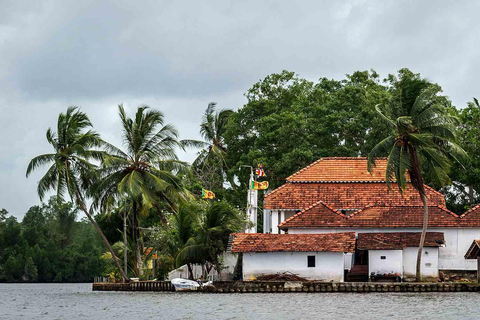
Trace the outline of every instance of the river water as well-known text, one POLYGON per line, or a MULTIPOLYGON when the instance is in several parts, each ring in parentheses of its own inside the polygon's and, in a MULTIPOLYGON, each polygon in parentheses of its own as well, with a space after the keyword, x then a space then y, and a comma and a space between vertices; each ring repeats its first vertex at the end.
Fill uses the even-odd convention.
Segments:
POLYGON ((91 292, 91 284, 0 284, 0 319, 91 319, 132 319, 136 320, 161 319, 309 319, 480 319, 480 295, 476 293, 368 293, 364 294, 344 293, 326 293, 310 294, 306 293, 232 294, 166 293, 98 292, 91 292))

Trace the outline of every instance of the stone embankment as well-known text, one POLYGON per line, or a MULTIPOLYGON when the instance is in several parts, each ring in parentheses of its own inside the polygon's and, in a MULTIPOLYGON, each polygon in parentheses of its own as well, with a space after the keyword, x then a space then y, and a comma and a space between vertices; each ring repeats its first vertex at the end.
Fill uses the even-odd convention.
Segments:
MULTIPOLYGON (((368 282, 364 283, 358 282, 334 283, 316 282, 289 282, 229 281, 214 282, 214 286, 203 288, 199 291, 211 293, 266 293, 279 292, 283 293, 288 292, 309 292, 313 293, 346 292, 364 293, 371 292, 476 292, 480 291, 480 285, 476 283, 412 283, 396 283, 368 282)), ((93 283, 93 291, 152 291, 156 292, 175 291, 173 285, 168 281, 148 281, 144 282, 120 283, 93 283)))

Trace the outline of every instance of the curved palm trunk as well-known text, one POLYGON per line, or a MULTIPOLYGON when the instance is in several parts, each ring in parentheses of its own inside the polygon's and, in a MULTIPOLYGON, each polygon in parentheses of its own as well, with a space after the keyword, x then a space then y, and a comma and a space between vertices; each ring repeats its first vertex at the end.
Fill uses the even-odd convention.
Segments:
POLYGON ((428 206, 427 199, 425 194, 421 194, 421 197, 424 209, 424 213, 422 231, 419 246, 417 257, 416 274, 416 281, 419 282, 421 281, 421 269, 422 253, 426 235, 428 224, 428 206))
POLYGON ((137 264, 137 268, 139 277, 143 277, 143 264, 141 252, 139 244, 139 231, 138 227, 137 208, 136 203, 134 200, 133 207, 133 226, 134 230, 133 231, 135 248, 137 264))
POLYGON ((130 279, 124 271, 121 266, 116 256, 114 251, 109 242, 96 222, 90 214, 85 206, 85 204, 81 201, 79 196, 77 192, 76 197, 77 203, 84 212, 85 213, 87 217, 93 225, 97 232, 101 237, 108 249, 112 256, 112 258, 117 268, 120 272, 125 282, 129 282, 131 280, 130 279))
POLYGON ((190 280, 194 280, 193 274, 193 270, 191 264, 189 263, 187 263, 188 273, 188 279, 190 280))

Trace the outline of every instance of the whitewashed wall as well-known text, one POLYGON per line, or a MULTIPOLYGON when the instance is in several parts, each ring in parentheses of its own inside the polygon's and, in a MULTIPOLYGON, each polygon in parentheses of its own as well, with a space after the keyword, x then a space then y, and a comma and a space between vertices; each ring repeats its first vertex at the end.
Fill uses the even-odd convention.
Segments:
POLYGON ((369 276, 372 272, 377 273, 382 273, 380 274, 391 273, 393 274, 398 273, 401 277, 403 274, 403 257, 402 250, 369 250, 368 252, 369 256, 368 260, 369 264, 369 276), (383 255, 386 259, 380 259, 383 255))
MULTIPOLYGON (((477 266, 476 261, 464 259, 464 256, 474 239, 480 238, 480 228, 429 228, 427 232, 443 232, 447 246, 439 248, 439 264, 438 266, 440 270, 476 270, 477 266)), ((293 228, 288 230, 288 234, 308 234, 329 233, 333 233, 354 231, 358 233, 393 232, 421 232, 421 229, 409 228, 389 228, 367 229, 330 228, 308 229, 310 228, 293 228)))
POLYGON ((288 271, 311 280, 335 281, 339 282, 343 281, 344 269, 344 254, 341 252, 270 252, 266 253, 243 253, 243 279, 246 281, 263 274, 273 274, 288 271), (314 268, 307 268, 307 255, 316 255, 316 264, 314 268))
MULTIPOLYGON (((422 277, 433 277, 438 278, 439 272, 439 249, 431 247, 423 247, 422 258, 421 271, 422 277)), ((410 278, 414 278, 416 274, 416 265, 417 259, 418 247, 408 247, 403 250, 403 260, 404 276, 410 278)))

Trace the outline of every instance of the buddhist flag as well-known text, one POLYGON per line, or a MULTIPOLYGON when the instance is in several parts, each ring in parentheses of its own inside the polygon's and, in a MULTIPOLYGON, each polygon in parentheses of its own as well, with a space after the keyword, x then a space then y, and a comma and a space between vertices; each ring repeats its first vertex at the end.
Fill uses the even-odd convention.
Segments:
POLYGON ((269 184, 268 181, 259 182, 257 181, 252 181, 251 184, 251 189, 254 190, 263 190, 268 189, 269 184))
POLYGON ((266 175, 263 168, 261 164, 258 164, 257 168, 256 168, 255 172, 258 178, 259 177, 266 177, 266 175))
POLYGON ((205 199, 213 199, 215 198, 215 194, 213 192, 202 188, 202 198, 205 199))

